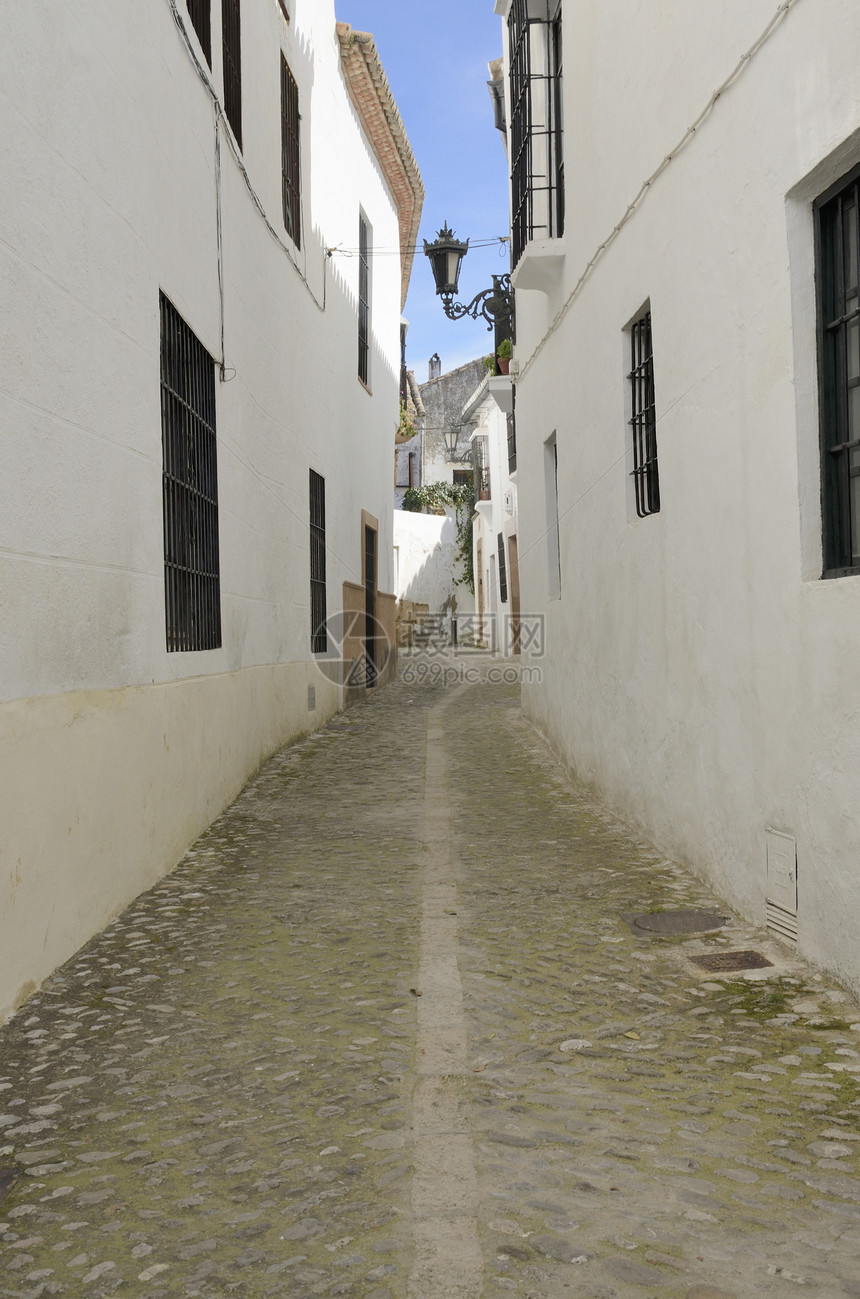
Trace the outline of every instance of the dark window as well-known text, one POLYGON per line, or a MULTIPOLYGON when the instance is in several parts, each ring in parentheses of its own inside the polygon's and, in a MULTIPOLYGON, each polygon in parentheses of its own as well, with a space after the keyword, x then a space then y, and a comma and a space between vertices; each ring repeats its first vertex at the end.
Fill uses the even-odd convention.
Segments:
POLYGON ((301 247, 301 226, 300 203, 301 182, 300 165, 300 120, 297 84, 282 54, 281 61, 282 185, 284 222, 287 231, 297 246, 301 247))
POLYGON ((651 316, 650 310, 631 326, 631 344, 632 362, 629 377, 632 392, 631 421, 634 457, 632 475, 634 480, 637 515, 643 517, 660 511, 660 498, 657 453, 654 380, 651 316))
POLYGON ((477 500, 491 500, 489 462, 487 440, 486 436, 481 435, 473 438, 472 445, 473 479, 475 486, 477 500))
POLYGON ((160 298, 161 326, 161 398, 163 454, 163 503, 166 623, 166 646, 168 651, 208 650, 221 646, 216 426, 215 421, 215 362, 163 294, 160 298))
POLYGON ((470 470, 453 470, 453 486, 471 486, 473 482, 473 472, 470 470))
POLYGON ((819 365, 822 466, 822 504, 825 572, 833 576, 860 570, 860 286, 857 281, 860 264, 860 173, 834 195, 828 195, 816 205, 818 217, 819 365))
POLYGON ((199 40, 208 64, 211 68, 211 0, 187 0, 188 13, 199 40))
POLYGON ((361 215, 359 223, 359 277, 358 310, 358 375, 362 382, 367 385, 369 376, 370 291, 370 231, 365 218, 361 215))
POLYGON ((310 557, 311 639, 312 653, 325 653, 328 648, 326 621, 327 614, 326 591, 326 531, 325 508, 325 479, 311 468, 309 475, 310 557))
POLYGON ((242 97, 240 0, 222 0, 223 71, 224 85, 224 106, 226 115, 240 148, 242 147, 242 97))
POLYGON ((378 652, 376 609, 377 575, 377 552, 376 548, 377 536, 375 529, 365 524, 365 673, 365 682, 369 688, 375 686, 377 678, 378 664, 377 658, 378 652))
POLYGON ((564 175, 562 141, 562 33, 559 6, 553 18, 549 18, 549 4, 544 17, 529 17, 529 0, 513 0, 508 19, 510 55, 512 224, 512 259, 515 266, 532 238, 558 237, 564 232, 564 175))
POLYGON ((500 601, 505 604, 508 599, 506 561, 504 538, 503 533, 499 533, 497 539, 500 601))

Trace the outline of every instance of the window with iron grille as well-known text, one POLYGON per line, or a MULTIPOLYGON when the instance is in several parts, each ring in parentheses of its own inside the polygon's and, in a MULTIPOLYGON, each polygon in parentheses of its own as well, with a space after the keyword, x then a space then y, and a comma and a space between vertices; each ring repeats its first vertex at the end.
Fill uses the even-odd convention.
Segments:
POLYGON ((818 304, 820 427, 822 466, 822 504, 824 571, 828 577, 860 572, 860 282, 860 169, 856 169, 846 184, 844 178, 835 194, 832 190, 816 203, 818 243, 818 304))
POLYGON ((283 211, 285 228, 297 247, 301 247, 301 225, 300 204, 301 184, 300 161, 300 120, 297 84, 282 54, 281 59, 281 114, 282 136, 282 183, 283 211))
POLYGON ((497 537, 498 565, 499 589, 501 603, 506 603, 508 598, 506 560, 504 537, 503 533, 499 533, 497 537))
POLYGON ((654 379, 651 314, 648 310, 631 327, 631 370, 628 377, 631 385, 631 425, 633 444, 633 477, 635 489, 636 512, 640 518, 660 511, 660 497, 657 452, 654 379))
POLYGON ((369 225, 362 214, 359 221, 359 281, 358 304, 358 377, 367 386, 369 379, 370 298, 370 256, 371 238, 369 225))
POLYGON ((326 621, 327 615, 326 586, 326 531, 325 508, 325 479, 310 468, 309 477, 310 558, 311 643, 312 653, 326 653, 328 648, 326 621))
POLYGON ((535 238, 561 237, 564 226, 564 179, 562 117, 562 41, 561 8, 557 0, 512 0, 508 18, 511 110, 512 258, 515 267, 529 241, 535 238))
POLYGON ((211 69, 211 0, 187 0, 188 13, 207 61, 211 69))
POLYGON ((161 398, 163 458, 163 506, 166 626, 167 651, 211 650, 221 645, 220 587, 215 396, 215 362, 163 293, 160 297, 161 333, 161 398))
POLYGON ((491 500, 491 491, 489 461, 487 438, 483 434, 473 438, 472 445, 472 457, 476 500, 491 500))
POLYGON ((242 97, 240 0, 222 0, 222 33, 224 96, 224 109, 240 149, 242 146, 242 97))
POLYGON ((516 415, 515 409, 516 393, 516 388, 512 386, 512 410, 506 414, 507 447, 508 461, 508 470, 511 475, 517 470, 516 415))
POLYGON ((472 470, 453 470, 453 486, 471 486, 474 480, 474 476, 472 470))

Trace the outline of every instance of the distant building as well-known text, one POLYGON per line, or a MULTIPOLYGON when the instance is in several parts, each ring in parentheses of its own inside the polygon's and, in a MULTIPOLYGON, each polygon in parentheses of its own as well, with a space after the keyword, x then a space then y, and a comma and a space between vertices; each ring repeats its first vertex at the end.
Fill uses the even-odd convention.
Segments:
POLYGON ((0 402, 4 408, 3 629, 0 651, 0 1019, 136 895, 169 870, 266 757, 291 737, 323 723, 346 699, 391 674, 394 615, 390 447, 398 419, 399 330, 423 196, 420 176, 371 37, 336 23, 333 0, 238 5, 238 0, 166 0, 155 4, 49 5, 41 1, 16 7, 4 23, 0 70, 8 107, 0 195, 0 272, 4 285, 0 402), (373 257, 376 248, 401 248, 401 257, 373 257))

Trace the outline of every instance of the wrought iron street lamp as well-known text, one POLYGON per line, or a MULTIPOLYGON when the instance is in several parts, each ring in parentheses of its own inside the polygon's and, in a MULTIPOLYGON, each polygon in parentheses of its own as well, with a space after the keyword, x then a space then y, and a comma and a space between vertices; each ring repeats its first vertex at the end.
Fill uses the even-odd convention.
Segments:
POLYGON ((460 432, 460 427, 456 425, 446 427, 443 431, 443 437, 446 449, 446 459, 450 462, 465 459, 465 457, 456 455, 460 432))
POLYGON ((462 261, 469 247, 469 241, 457 240, 453 231, 448 228, 446 223, 431 244, 424 240, 424 251, 432 266, 438 296, 442 298, 445 314, 449 319, 456 320, 467 316, 477 320, 479 314, 487 323, 488 330, 495 330, 496 347, 505 338, 513 338, 513 299, 510 275, 492 276, 493 287, 480 293, 467 305, 455 301, 462 261))

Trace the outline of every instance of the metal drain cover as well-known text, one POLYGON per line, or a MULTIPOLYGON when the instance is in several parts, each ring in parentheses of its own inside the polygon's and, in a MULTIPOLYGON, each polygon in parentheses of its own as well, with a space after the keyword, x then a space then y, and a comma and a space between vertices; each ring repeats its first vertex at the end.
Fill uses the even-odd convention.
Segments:
POLYGON ((630 921, 634 931, 649 935, 682 935, 718 929, 725 923, 725 917, 712 912, 701 910, 667 910, 651 913, 645 913, 633 916, 630 921))
POLYGON ((703 969, 709 972, 729 972, 770 967, 773 963, 756 951, 750 950, 745 951, 723 952, 706 955, 690 957, 692 961, 703 969))

